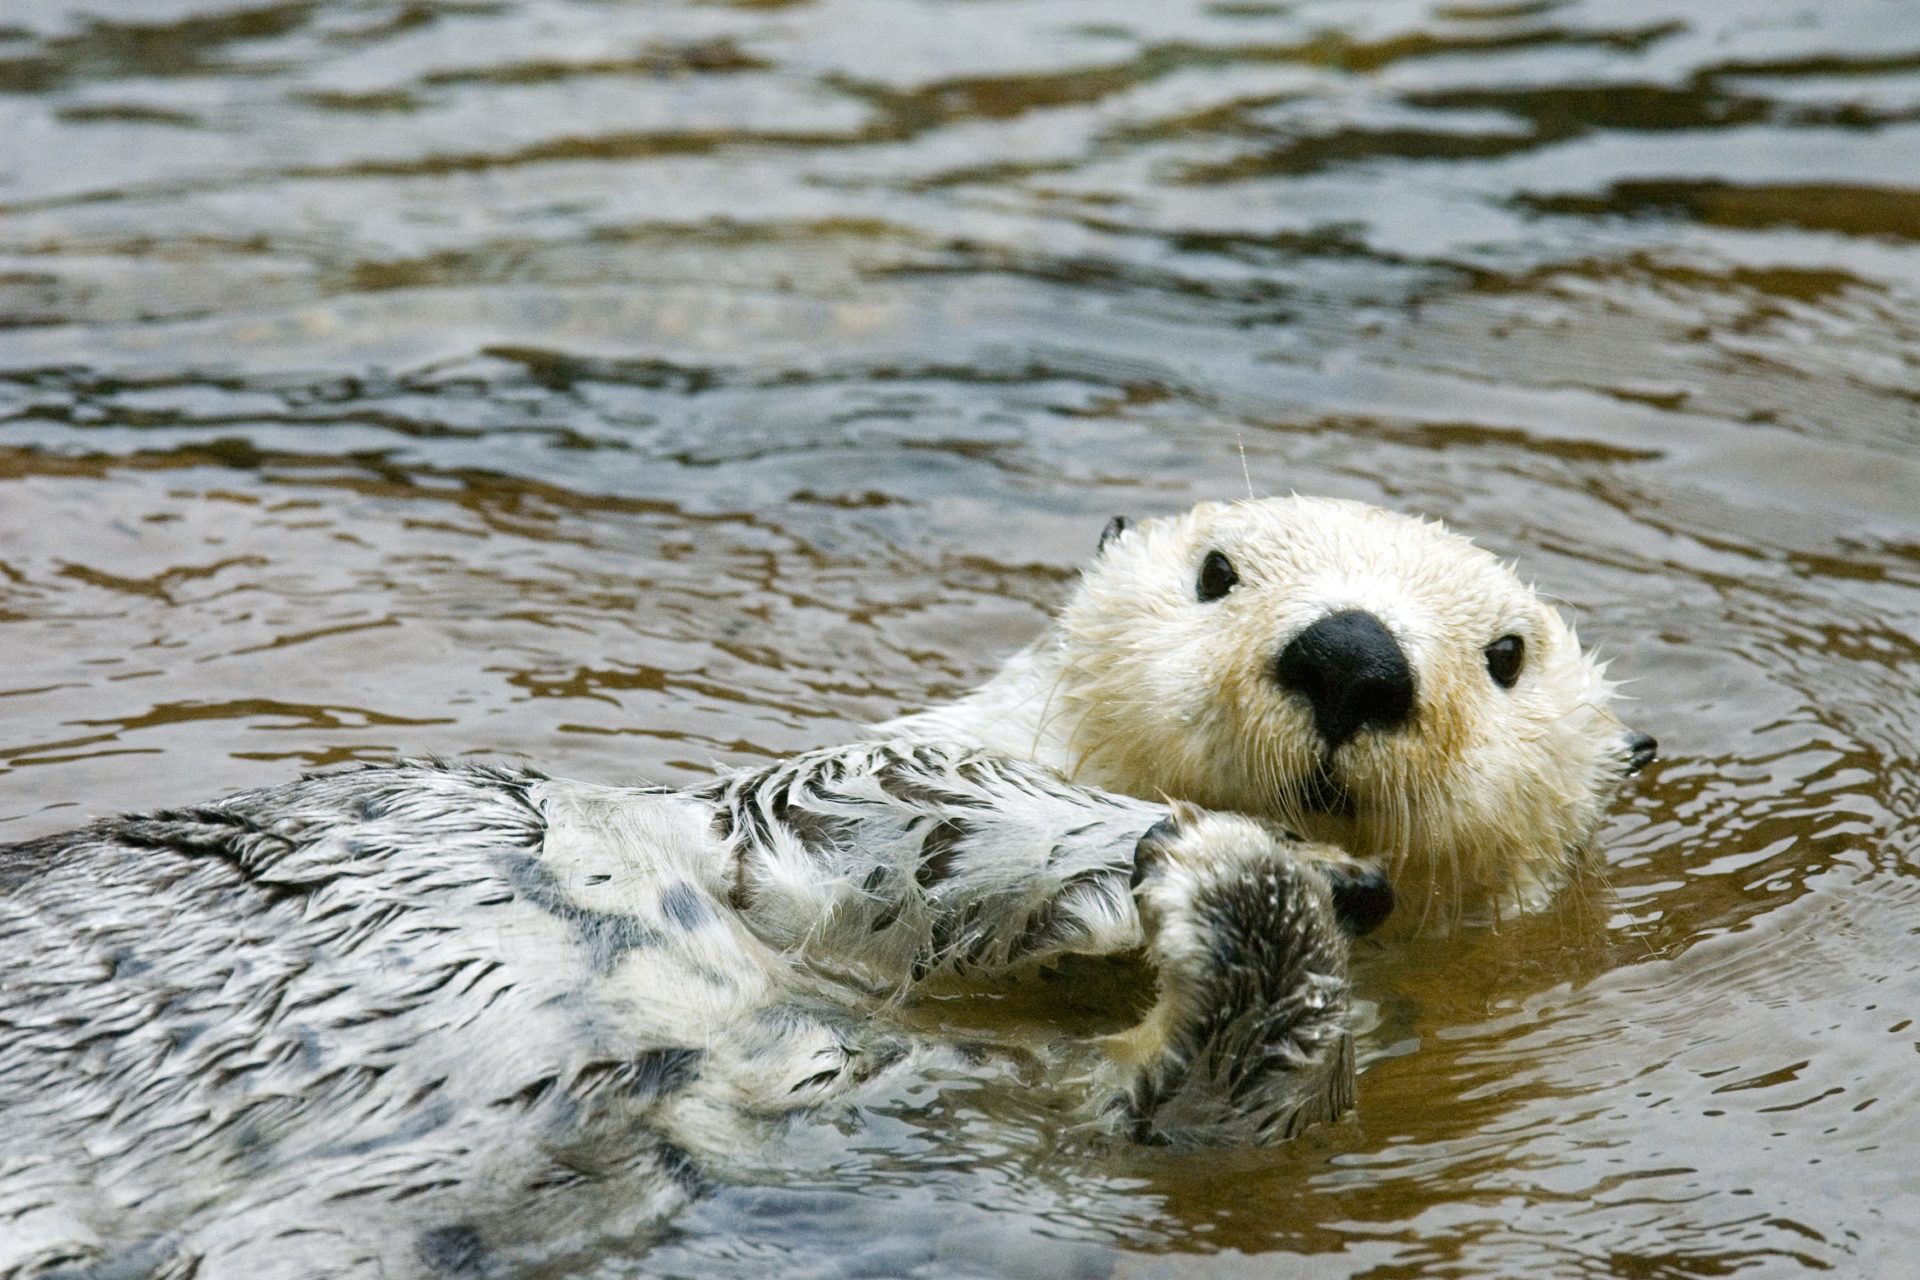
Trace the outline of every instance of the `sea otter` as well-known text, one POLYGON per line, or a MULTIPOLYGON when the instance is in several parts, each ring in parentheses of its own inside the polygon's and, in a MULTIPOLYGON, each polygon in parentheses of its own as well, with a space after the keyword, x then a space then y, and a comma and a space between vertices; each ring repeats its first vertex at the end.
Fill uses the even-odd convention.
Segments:
POLYGON ((1654 739, 1623 727, 1609 707, 1614 687, 1562 617, 1495 557, 1437 523, 1344 500, 1298 496, 1206 504, 1164 519, 1111 521, 1090 564, 1049 630, 971 695, 881 726, 881 733, 977 743, 1043 764, 1086 784, 1144 797, 1173 796, 1214 809, 1258 815, 1385 865, 1404 906, 1395 919, 1412 929, 1539 904, 1589 847, 1621 780, 1653 759, 1654 739))
POLYGON ((1351 1105, 1354 1063, 1347 1028, 1346 941, 1391 905, 1383 878, 1259 821, 1099 792, 981 749, 884 742, 823 750, 682 791, 594 786, 508 769, 409 763, 330 774, 185 809, 119 819, 0 850, 0 1278, 502 1276, 619 1244, 630 1249, 725 1166, 813 1113, 835 1111, 905 1075, 1006 1070, 1004 1052, 910 1029, 891 1007, 924 982, 1033 964, 1064 952, 1140 944, 1157 972, 1157 1000, 1136 1028, 1104 1039, 1060 1040, 1040 1050, 1048 1076, 1077 1091, 1086 1128, 1124 1140, 1180 1144, 1273 1141, 1351 1105))
POLYGON ((1612 688, 1562 620, 1485 552, 1431 524, 1346 502, 1296 498, 1208 505, 1168 519, 1114 525, 1052 631, 971 696, 834 747, 681 791, 596 787, 519 771, 406 765, 329 775, 188 809, 120 820, 0 850, 0 1277, 497 1275, 648 1232, 733 1155, 758 1148, 784 1124, 935 1066, 992 1071, 997 1055, 910 1028, 893 1007, 927 983, 992 979, 1067 953, 1143 952, 1156 973, 1155 1003, 1130 1032, 1051 1046, 1049 1077, 1077 1083, 1089 1127, 1149 1143, 1261 1142, 1340 1112, 1352 1098, 1345 941, 1387 913, 1387 880, 1351 856, 1384 858, 1420 923, 1543 894, 1589 844, 1619 780, 1651 758, 1653 740, 1625 730, 1606 708, 1612 688))

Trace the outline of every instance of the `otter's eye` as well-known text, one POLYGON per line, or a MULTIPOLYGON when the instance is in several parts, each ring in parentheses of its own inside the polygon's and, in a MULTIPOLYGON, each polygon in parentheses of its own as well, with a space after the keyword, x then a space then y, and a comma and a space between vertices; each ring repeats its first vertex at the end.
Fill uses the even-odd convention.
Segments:
POLYGON ((1517 681, 1524 661, 1525 645, 1522 636, 1509 634, 1500 638, 1488 645, 1484 651, 1486 665, 1492 679, 1503 688, 1512 688, 1517 681))
POLYGON ((1197 599, 1202 602, 1211 602, 1225 596, 1238 583, 1238 576, 1230 560, 1222 553, 1216 550, 1208 553, 1201 567, 1196 587, 1197 599))

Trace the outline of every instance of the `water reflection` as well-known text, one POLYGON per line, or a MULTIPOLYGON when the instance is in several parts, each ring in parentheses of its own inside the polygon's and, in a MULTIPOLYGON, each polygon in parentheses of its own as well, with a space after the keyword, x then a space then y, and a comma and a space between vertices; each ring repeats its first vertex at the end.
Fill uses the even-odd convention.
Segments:
POLYGON ((1198 1162, 1138 1153, 1093 1157, 1054 1130, 1043 1095, 937 1085, 872 1114, 862 1134, 797 1135, 792 1165, 742 1174, 656 1250, 605 1260, 604 1274, 815 1275, 1718 1274, 1746 1267, 1893 1275, 1915 1242, 1905 1155, 1887 1135, 1913 1099, 1920 594, 1919 9, 1869 0, 1169 3, 1111 0, 735 3, 19 0, 0 25, 0 832, 27 837, 85 815, 279 779, 297 767, 420 752, 522 755, 563 774, 668 780, 822 741, 969 684, 1031 635, 1108 517, 1253 490, 1328 492, 1444 515, 1554 589, 1626 677, 1667 753, 1611 826, 1606 862, 1553 913, 1364 962, 1372 1013, 1360 1116, 1283 1150, 1198 1162))

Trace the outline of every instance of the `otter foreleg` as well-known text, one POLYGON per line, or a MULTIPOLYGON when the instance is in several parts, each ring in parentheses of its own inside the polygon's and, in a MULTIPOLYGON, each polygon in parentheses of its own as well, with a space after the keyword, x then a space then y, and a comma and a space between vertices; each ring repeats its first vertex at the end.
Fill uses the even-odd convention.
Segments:
MULTIPOLYGON (((1096 865, 1113 873, 1115 892, 1126 895, 1157 982, 1156 1000, 1143 1019, 1128 1031, 1089 1042, 1060 1038, 1043 1051, 1052 1079, 1075 1090, 1087 1118, 1133 1141, 1184 1146, 1269 1143, 1293 1136, 1310 1123, 1336 1117, 1353 1104, 1354 1064, 1350 1033, 1346 930, 1366 922, 1384 882, 1332 861, 1332 852, 1304 846, 1256 820, 1179 806, 1138 836, 1135 821, 1113 824, 1096 865)), ((790 1001, 758 1013, 720 1040, 743 1050, 724 1075, 752 1113, 847 1100, 883 1075, 924 1075, 935 1063, 979 1065, 942 1038, 904 1032, 886 1020, 822 1016, 822 1009, 790 1001)), ((857 967, 877 982, 892 974, 886 954, 846 946, 889 931, 835 927, 796 934, 792 946, 816 973, 857 967)), ((1012 931, 977 926, 959 933, 997 955, 1012 931)), ((1056 800, 1081 806, 1083 818, 1102 802, 1068 788, 1056 800)), ((788 890, 764 878, 748 909, 788 890)), ((808 883, 833 903, 833 887, 853 877, 822 883, 817 867, 808 883)), ((789 775, 778 794, 789 795, 795 782, 789 775)))
POLYGON ((885 996, 902 995, 933 976, 988 975, 1063 952, 1108 953, 1142 947, 1158 974, 1157 1002, 1138 1026, 1102 1041, 1086 1101, 1139 1141, 1191 1144, 1274 1141, 1352 1105, 1353 1063, 1349 1033, 1346 932, 1365 932, 1392 901, 1384 881, 1328 849, 1310 849, 1255 818, 1160 806, 1075 786, 1047 770, 959 745, 869 744, 812 753, 728 780, 707 792, 725 839, 724 894, 751 933, 816 973, 885 996))
POLYGON ((876 994, 899 994, 933 977, 987 977, 1063 953, 1108 954, 1137 948, 1143 937, 1129 886, 1135 842, 1168 813, 1163 806, 1070 784, 1049 770, 975 748, 933 743, 876 743, 812 752, 761 770, 734 775, 707 792, 724 845, 723 891, 748 927, 764 941, 818 971, 876 994))

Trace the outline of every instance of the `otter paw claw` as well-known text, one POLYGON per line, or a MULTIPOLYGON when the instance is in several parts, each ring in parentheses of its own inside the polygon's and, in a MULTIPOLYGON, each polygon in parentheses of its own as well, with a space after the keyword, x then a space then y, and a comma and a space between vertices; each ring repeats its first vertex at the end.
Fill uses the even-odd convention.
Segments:
POLYGON ((1171 813, 1144 832, 1136 844, 1133 867, 1129 879, 1129 889, 1138 890, 1149 874, 1160 868, 1171 854, 1182 833, 1181 822, 1178 814, 1171 813))

